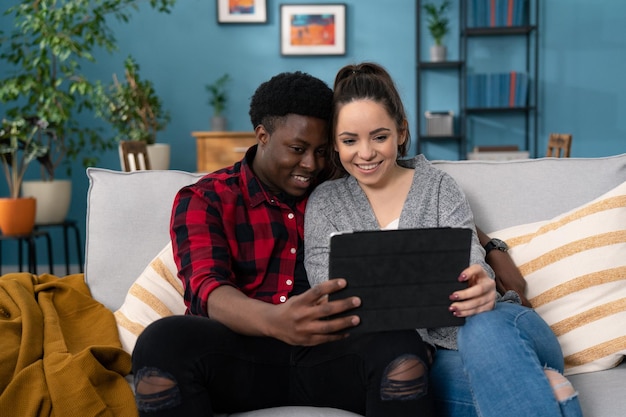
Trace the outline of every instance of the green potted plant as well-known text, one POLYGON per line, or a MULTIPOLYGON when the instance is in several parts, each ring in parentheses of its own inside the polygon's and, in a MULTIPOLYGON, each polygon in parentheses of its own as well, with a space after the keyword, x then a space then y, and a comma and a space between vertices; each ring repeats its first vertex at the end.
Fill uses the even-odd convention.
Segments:
POLYGON ((21 118, 14 120, 3 119, 0 128, 0 161, 9 189, 9 198, 0 198, 0 229, 4 235, 21 235, 30 233, 35 223, 36 207, 36 200, 31 197, 20 197, 20 191, 26 170, 30 163, 43 156, 47 153, 47 147, 42 145, 37 139, 39 132, 47 128, 47 122, 36 119, 26 120, 21 118))
POLYGON ((116 143, 131 140, 146 142, 153 169, 169 169, 169 144, 157 144, 157 133, 165 129, 171 119, 169 112, 164 110, 162 101, 158 95, 151 81, 142 79, 139 74, 140 67, 130 55, 124 62, 124 78, 122 82, 114 73, 112 83, 106 86, 99 81, 96 85, 96 104, 95 109, 96 115, 109 123, 115 132, 113 139, 116 143))
POLYGON ((213 115, 211 119, 211 130, 216 131, 225 131, 227 124, 226 118, 223 114, 227 103, 228 97, 226 89, 226 85, 230 78, 229 74, 226 73, 219 78, 215 82, 206 85, 206 89, 209 94, 209 104, 213 109, 213 115))
POLYGON ((449 32, 449 20, 446 16, 446 13, 450 6, 450 2, 445 0, 438 6, 432 3, 425 3, 423 7, 427 15, 427 27, 435 43, 430 50, 431 61, 436 62, 445 61, 447 52, 445 45, 443 45, 443 39, 449 32))
MULTIPOLYGON (((42 181, 36 184, 36 190, 44 189, 50 203, 59 204, 55 209, 43 205, 44 198, 38 198, 37 223, 56 223, 65 219, 69 206, 71 181, 57 181, 57 171, 60 166, 65 166, 68 176, 73 161, 80 160, 85 167, 95 165, 101 153, 115 148, 117 143, 110 138, 102 137, 100 129, 93 127, 90 118, 83 115, 93 110, 95 82, 84 74, 82 67, 85 63, 95 63, 95 51, 116 51, 116 40, 109 24, 113 18, 123 22, 130 20, 131 14, 143 0, 117 0, 101 1, 79 0, 13 0, 3 13, 14 21, 12 27, 0 36, 0 59, 3 69, 0 76, 0 99, 9 118, 15 119, 22 115, 32 115, 48 121, 51 134, 44 137, 47 154, 39 158, 42 181), (51 186, 62 186, 62 191, 48 191, 51 186), (66 195, 66 200, 61 199, 60 195, 66 195), (43 218, 48 213, 55 215, 43 218)), ((144 0, 152 7, 167 13, 176 0, 144 0)))

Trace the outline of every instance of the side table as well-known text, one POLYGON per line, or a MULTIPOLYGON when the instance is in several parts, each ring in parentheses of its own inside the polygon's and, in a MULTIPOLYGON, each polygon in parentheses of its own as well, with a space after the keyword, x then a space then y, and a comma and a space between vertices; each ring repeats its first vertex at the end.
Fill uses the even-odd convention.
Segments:
POLYGON ((20 235, 8 236, 0 234, 0 273, 1 275, 2 257, 1 245, 3 240, 16 240, 18 243, 18 264, 19 272, 23 272, 23 243, 27 243, 28 257, 28 271, 33 274, 37 274, 36 239, 42 237, 44 238, 47 244, 47 250, 49 269, 50 274, 54 274, 53 269, 52 245, 49 233, 45 231, 33 229, 32 233, 25 235, 20 235))
POLYGON ((66 270, 66 275, 70 274, 69 244, 68 239, 69 229, 73 230, 79 269, 80 273, 83 273, 83 264, 82 247, 79 229, 75 220, 66 219, 65 221, 59 223, 35 224, 35 230, 39 231, 42 229, 54 227, 61 227, 63 230, 63 239, 64 255, 66 270))

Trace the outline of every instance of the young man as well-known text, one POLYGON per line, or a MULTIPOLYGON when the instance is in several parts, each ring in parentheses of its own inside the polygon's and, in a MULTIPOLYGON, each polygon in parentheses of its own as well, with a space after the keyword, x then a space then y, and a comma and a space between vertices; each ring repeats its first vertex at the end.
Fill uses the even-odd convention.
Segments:
POLYGON ((353 298, 329 302, 326 295, 345 287, 345 280, 335 278, 310 289, 303 263, 304 208, 311 189, 319 181, 324 168, 332 92, 325 83, 307 74, 297 72, 279 74, 260 86, 251 99, 250 114, 257 141, 241 162, 208 175, 195 184, 184 188, 176 196, 172 213, 171 234, 175 258, 184 287, 188 315, 169 317, 155 322, 142 333, 133 352, 133 369, 138 409, 141 416, 211 416, 215 412, 235 412, 287 405, 305 405, 335 407, 370 416, 430 416, 433 401, 425 386, 428 367, 424 345, 416 331, 346 336, 345 331, 359 323, 358 315, 328 319, 332 315, 357 307, 361 300, 353 298))

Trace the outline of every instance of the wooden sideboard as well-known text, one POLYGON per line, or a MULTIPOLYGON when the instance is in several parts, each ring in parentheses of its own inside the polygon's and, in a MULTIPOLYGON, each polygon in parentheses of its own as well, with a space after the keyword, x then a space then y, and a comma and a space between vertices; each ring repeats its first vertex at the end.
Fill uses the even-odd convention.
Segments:
POLYGON ((200 131, 196 132, 192 132, 192 136, 196 138, 197 150, 197 171, 209 173, 224 167, 229 166, 242 159, 245 153, 250 146, 256 144, 256 140, 254 132, 237 132, 200 131))

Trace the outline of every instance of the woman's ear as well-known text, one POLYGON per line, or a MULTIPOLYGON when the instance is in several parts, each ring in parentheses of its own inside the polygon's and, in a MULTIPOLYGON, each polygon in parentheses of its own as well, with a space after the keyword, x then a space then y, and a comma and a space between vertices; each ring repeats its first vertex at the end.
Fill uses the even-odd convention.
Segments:
POLYGON ((403 120, 401 128, 399 130, 398 145, 403 145, 407 139, 408 126, 408 122, 405 118, 405 120, 403 120))

